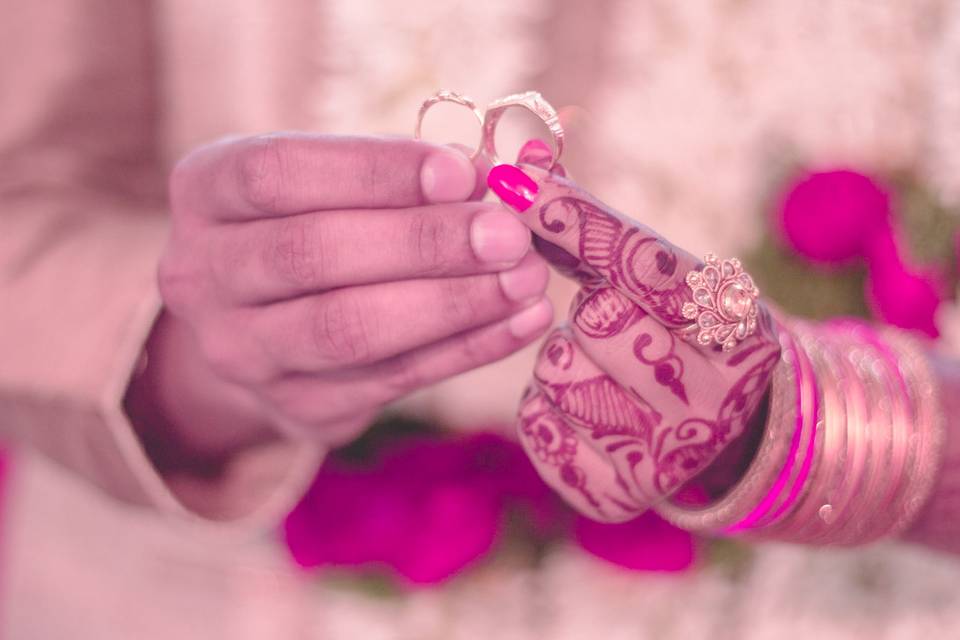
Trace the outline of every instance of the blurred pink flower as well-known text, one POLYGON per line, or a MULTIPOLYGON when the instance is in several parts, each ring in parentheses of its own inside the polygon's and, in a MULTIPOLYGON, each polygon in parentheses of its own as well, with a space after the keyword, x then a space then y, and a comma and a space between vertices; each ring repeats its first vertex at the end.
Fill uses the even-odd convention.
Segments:
POLYGON ((305 496, 284 521, 284 535, 293 558, 301 567, 386 565, 412 584, 441 582, 485 555, 495 544, 507 507, 521 504, 533 515, 538 528, 548 529, 555 514, 556 498, 538 476, 519 446, 491 433, 459 438, 410 438, 387 448, 371 467, 351 466, 332 458, 323 466, 305 496))
POLYGON ((890 213, 890 196, 884 188, 867 176, 850 170, 804 173, 787 190, 780 209, 780 228, 786 240, 797 252, 813 261, 829 264, 844 262, 862 256, 864 243, 875 233, 883 229, 890 213))
POLYGON ((865 284, 865 296, 873 315, 887 323, 900 328, 919 331, 933 338, 940 336, 935 321, 937 311, 942 301, 941 293, 946 288, 941 275, 930 269, 924 269, 913 265, 898 241, 898 233, 888 224, 864 243, 864 254, 868 268, 868 278, 865 284))
POLYGON ((615 524, 600 523, 578 515, 574 525, 574 537, 585 550, 598 557, 631 570, 673 572, 686 570, 693 565, 696 555, 696 547, 693 535, 668 523, 651 510, 628 522, 615 524))
POLYGON ((868 279, 865 284, 867 301, 874 315, 891 325, 901 328, 919 331, 932 338, 937 338, 940 334, 935 321, 938 309, 942 301, 940 292, 943 287, 935 273, 917 271, 903 267, 883 269, 876 269, 871 266, 868 279))
MULTIPOLYGON (((305 496, 284 521, 284 535, 292 556, 299 566, 388 567, 409 585, 440 583, 486 556, 497 542, 509 513, 519 514, 528 534, 542 540, 557 532, 571 519, 552 490, 543 482, 519 445, 491 432, 473 435, 447 438, 416 437, 389 444, 369 466, 350 465, 333 457, 324 464, 305 496)), ((574 524, 574 536, 591 553, 632 570, 681 570, 691 564, 694 551, 690 535, 676 530, 651 513, 624 525, 600 525, 579 517, 574 524)))

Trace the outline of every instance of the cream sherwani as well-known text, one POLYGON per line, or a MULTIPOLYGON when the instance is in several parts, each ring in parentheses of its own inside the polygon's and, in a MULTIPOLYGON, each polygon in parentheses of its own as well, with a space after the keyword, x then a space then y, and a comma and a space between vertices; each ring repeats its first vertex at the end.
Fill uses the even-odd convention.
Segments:
POLYGON ((249 621, 284 617, 263 615, 264 597, 254 597, 245 613, 233 584, 263 585, 264 590, 286 576, 286 561, 258 542, 298 497, 319 461, 321 452, 285 444, 263 447, 234 460, 222 478, 210 483, 159 475, 145 454, 122 409, 122 398, 161 303, 155 284, 156 263, 166 236, 164 179, 172 159, 191 146, 223 134, 305 126, 297 111, 296 80, 303 76, 295 58, 281 56, 295 38, 309 38, 308 2, 284 2, 282 10, 252 18, 213 3, 106 0, 23 2, 0 1, 0 340, 0 430, 17 445, 4 528, 2 629, 4 638, 265 637, 249 621), (221 569, 232 556, 238 572, 252 572, 254 579, 232 580, 221 569))

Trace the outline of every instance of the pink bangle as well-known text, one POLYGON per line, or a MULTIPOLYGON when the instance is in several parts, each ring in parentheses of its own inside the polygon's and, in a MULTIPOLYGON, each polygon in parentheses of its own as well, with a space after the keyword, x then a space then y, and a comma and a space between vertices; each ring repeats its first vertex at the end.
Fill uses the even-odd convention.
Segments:
POLYGON ((727 530, 739 531, 751 528, 779 504, 777 499, 786 494, 794 483, 802 465, 796 460, 811 437, 805 433, 812 427, 809 413, 804 417, 802 390, 811 385, 804 377, 807 370, 802 361, 803 356, 789 331, 780 329, 781 358, 772 375, 769 412, 764 434, 757 452, 742 479, 722 497, 708 505, 684 505, 670 500, 657 507, 659 514, 675 525, 689 530, 719 533, 727 530))
POLYGON ((902 532, 915 518, 932 491, 942 457, 944 422, 935 381, 921 347, 911 338, 896 330, 879 330, 861 321, 845 320, 816 325, 799 321, 781 328, 782 357, 773 374, 770 408, 762 442, 744 477, 726 495, 706 506, 691 506, 668 502, 657 509, 666 519, 681 527, 702 532, 815 544, 860 544, 902 532))

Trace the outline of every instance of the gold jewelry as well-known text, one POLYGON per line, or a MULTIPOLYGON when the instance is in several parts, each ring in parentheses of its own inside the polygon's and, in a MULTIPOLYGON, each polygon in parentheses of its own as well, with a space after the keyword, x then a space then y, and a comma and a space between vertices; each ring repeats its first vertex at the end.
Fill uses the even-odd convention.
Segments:
POLYGON ((466 107, 474 114, 481 126, 481 139, 470 158, 472 160, 476 159, 484 149, 483 132, 484 116, 478 108, 475 102, 470 98, 462 94, 450 90, 442 89, 423 102, 418 113, 414 134, 415 139, 421 139, 422 135, 422 125, 425 115, 430 108, 439 103, 444 102, 449 102, 466 107))
POLYGON ((817 325, 794 320, 781 329, 782 358, 773 375, 770 410, 761 445, 743 478, 724 496, 710 505, 694 507, 672 503, 656 507, 660 514, 678 526, 707 533, 745 534, 750 537, 819 545, 855 545, 901 534, 914 520, 930 496, 942 462, 946 423, 938 395, 938 386, 921 345, 901 331, 877 328, 859 321, 835 321, 817 325))
POLYGON ((537 91, 529 91, 524 93, 510 95, 494 101, 488 105, 483 120, 483 141, 484 149, 492 164, 498 164, 498 158, 495 143, 495 130, 499 121, 507 109, 514 107, 523 108, 531 112, 543 121, 550 132, 553 139, 554 153, 547 171, 552 171, 558 162, 563 151, 564 141, 564 131, 555 108, 537 91))
POLYGON ((779 503, 795 473, 795 468, 786 464, 801 448, 804 442, 803 431, 810 425, 802 421, 804 397, 809 395, 809 383, 804 382, 806 371, 802 360, 803 356, 790 333, 784 328, 779 331, 782 350, 781 357, 772 374, 769 410, 763 436, 757 452, 743 476, 726 494, 708 505, 688 505, 669 500, 655 507, 659 514, 674 525, 692 531, 714 533, 750 527, 768 514, 779 503))
POLYGON ((692 291, 692 302, 685 302, 681 309, 682 316, 694 322, 680 330, 681 335, 695 337, 697 343, 703 346, 720 345, 724 351, 730 351, 741 341, 756 332, 758 313, 757 301, 759 292, 750 275, 743 271, 740 261, 735 258, 720 260, 714 253, 708 253, 704 258, 705 266, 699 270, 691 270, 686 276, 686 283, 692 291))

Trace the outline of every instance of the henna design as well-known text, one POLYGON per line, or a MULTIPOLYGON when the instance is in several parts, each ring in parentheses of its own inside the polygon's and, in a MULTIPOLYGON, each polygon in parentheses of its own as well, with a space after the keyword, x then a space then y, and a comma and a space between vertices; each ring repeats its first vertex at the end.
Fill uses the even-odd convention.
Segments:
MULTIPOLYGON (((705 360, 697 379, 715 374, 718 388, 714 397, 697 411, 674 411, 679 405, 670 401, 668 419, 634 387, 620 384, 599 370, 575 368, 576 344, 567 333, 554 334, 544 346, 535 376, 540 392, 534 397, 544 408, 524 419, 521 431, 534 456, 557 469, 561 483, 580 492, 599 512, 598 498, 610 507, 632 512, 623 500, 646 504, 669 495, 710 464, 729 441, 741 433, 764 394, 779 356, 772 319, 761 305, 758 320, 759 333, 728 357, 705 352, 694 357, 705 360), (615 495, 591 495, 583 469, 574 463, 577 444, 586 445, 614 463, 615 495)), ((577 331, 593 339, 608 339, 622 334, 648 315, 671 328, 681 330, 689 324, 682 312, 683 304, 692 300, 692 290, 677 272, 691 262, 687 256, 643 228, 632 225, 586 201, 570 196, 556 197, 539 208, 539 220, 547 236, 578 230, 578 248, 575 253, 543 239, 536 246, 551 262, 585 283, 572 305, 571 316, 577 331)), ((701 366, 680 356, 674 331, 666 331, 670 343, 665 353, 651 332, 637 332, 631 345, 636 362, 652 367, 654 380, 689 408, 691 401, 685 388, 691 374, 685 369, 701 366)))
POLYGON ((715 422, 692 417, 676 427, 666 429, 659 435, 655 451, 656 463, 655 485, 660 492, 665 494, 671 491, 703 469, 718 455, 722 447, 726 445, 733 433, 739 434, 766 391, 768 382, 780 353, 774 352, 746 372, 731 388, 722 402, 715 422))
POLYGON ((579 302, 574 315, 574 322, 584 334, 593 338, 609 338, 625 330, 638 319, 646 315, 641 309, 611 288, 595 289, 579 302))
POLYGON ((562 196, 553 199, 541 206, 539 213, 540 222, 545 230, 555 233, 561 233, 574 223, 579 224, 579 247, 580 259, 614 286, 632 294, 663 322, 675 326, 686 326, 688 322, 681 312, 683 303, 690 301, 690 289, 683 280, 676 281, 672 288, 659 289, 643 280, 650 274, 651 259, 657 272, 662 275, 664 281, 672 281, 678 264, 678 259, 673 249, 657 237, 644 235, 638 227, 625 228, 624 222, 588 202, 571 196, 562 196))
POLYGON ((734 384, 721 404, 717 420, 733 427, 742 427, 748 421, 753 410, 759 403, 768 388, 768 384, 774 368, 780 356, 779 350, 775 350, 756 364, 734 384))
POLYGON ((634 341, 633 350, 635 357, 641 362, 654 367, 654 377, 658 384, 666 387, 685 404, 689 405, 685 388, 681 380, 684 370, 683 360, 675 354, 676 341, 671 332, 666 332, 670 340, 670 348, 664 356, 652 359, 645 356, 643 350, 653 342, 652 336, 647 333, 641 333, 634 341))
POLYGON ((553 366, 562 370, 568 370, 572 364, 574 352, 574 348, 573 344, 568 337, 561 333, 553 333, 547 340, 542 347, 538 360, 542 361, 545 359, 550 362, 553 366))
POLYGON ((575 464, 578 445, 578 439, 572 427, 553 413, 543 397, 534 394, 521 406, 519 431, 521 436, 529 445, 529 450, 543 463, 557 468, 559 477, 565 485, 578 491, 590 505, 603 515, 602 506, 587 488, 587 477, 583 469, 575 464), (533 406, 537 402, 541 406, 533 406))
POLYGON ((744 362, 749 356, 769 345, 764 341, 762 341, 749 347, 743 348, 736 353, 725 362, 728 367, 736 367, 744 362))
POLYGON ((593 439, 599 439, 612 435, 628 435, 648 444, 652 442, 653 428, 661 422, 663 416, 642 398, 628 394, 622 387, 605 374, 589 379, 572 383, 554 383, 539 381, 549 400, 567 417, 579 425, 589 430, 593 439))
POLYGON ((707 465, 719 451, 722 445, 726 443, 729 432, 722 424, 691 417, 675 427, 667 428, 659 435, 655 455, 656 461, 654 477, 654 485, 660 494, 665 495, 671 492, 707 465))

